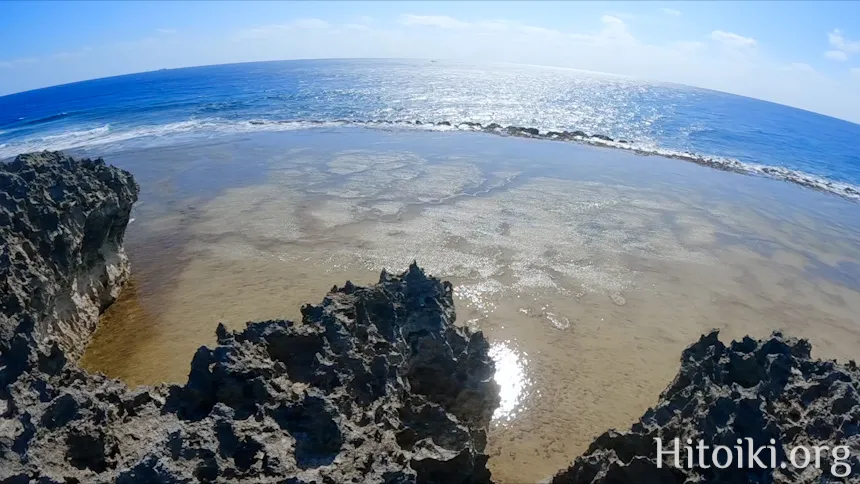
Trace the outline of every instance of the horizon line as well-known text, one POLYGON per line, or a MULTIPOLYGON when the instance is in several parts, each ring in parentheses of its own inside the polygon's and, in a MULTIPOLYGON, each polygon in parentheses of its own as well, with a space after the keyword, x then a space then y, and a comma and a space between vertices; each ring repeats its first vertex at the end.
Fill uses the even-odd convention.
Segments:
POLYGON ((38 87, 4 94, 0 94, 0 103, 5 98, 83 83, 158 72, 211 67, 266 63, 314 61, 359 61, 363 60, 440 61, 463 64, 482 65, 503 65, 524 67, 557 69, 591 74, 624 78, 650 83, 678 86, 744 98, 797 110, 832 119, 860 126, 860 120, 855 121, 812 110, 778 102, 736 93, 676 82, 648 79, 630 75, 599 71, 595 71, 566 66, 560 66, 499 61, 486 62, 437 57, 334 57, 330 58, 303 58, 260 60, 209 64, 202 64, 137 71, 101 77, 90 78, 69 82, 38 87))

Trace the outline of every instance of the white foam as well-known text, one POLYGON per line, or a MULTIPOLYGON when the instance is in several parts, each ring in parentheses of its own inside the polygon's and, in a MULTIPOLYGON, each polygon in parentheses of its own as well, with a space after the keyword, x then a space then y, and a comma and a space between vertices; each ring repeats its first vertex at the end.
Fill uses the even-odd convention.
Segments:
MULTIPOLYGON (((24 152, 47 150, 58 150, 103 145, 141 139, 155 139, 192 133, 219 134, 291 131, 309 129, 362 126, 385 130, 411 130, 445 132, 458 131, 476 131, 506 135, 508 127, 502 126, 490 130, 485 127, 464 121, 445 124, 438 122, 426 122, 418 124, 405 120, 372 120, 368 121, 352 120, 317 121, 299 120, 289 121, 259 120, 227 121, 216 118, 206 118, 170 123, 162 125, 138 127, 129 129, 114 129, 108 124, 98 127, 24 139, 0 144, 0 158, 11 157, 24 152)), ((615 148, 646 155, 656 155, 688 161, 722 170, 783 180, 818 190, 835 194, 851 200, 860 201, 860 186, 829 180, 824 177, 782 167, 742 162, 734 158, 710 156, 659 147, 653 140, 639 140, 627 142, 612 141, 577 135, 569 140, 592 145, 615 148)), ((563 131, 559 128, 538 129, 540 135, 531 137, 552 140, 546 135, 550 131, 563 131)))

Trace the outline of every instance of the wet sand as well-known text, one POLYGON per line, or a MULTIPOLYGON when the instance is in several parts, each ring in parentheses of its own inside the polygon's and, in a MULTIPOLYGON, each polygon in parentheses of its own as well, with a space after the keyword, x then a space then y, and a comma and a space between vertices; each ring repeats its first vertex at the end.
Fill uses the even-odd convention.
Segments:
POLYGON ((301 304, 319 301, 333 284, 375 282, 381 268, 400 271, 415 258, 429 273, 454 282, 459 323, 482 329, 491 341, 503 397, 489 436, 490 466, 498 482, 535 482, 566 466, 605 428, 626 428, 651 405, 676 373, 681 350, 712 327, 722 328, 724 340, 748 334, 762 337, 777 329, 810 339, 817 357, 851 359, 860 343, 860 217, 855 203, 776 181, 716 171, 675 160, 637 156, 609 149, 468 133, 398 133, 346 128, 183 142, 171 147, 102 147, 106 160, 132 171, 144 189, 125 241, 133 272, 131 286, 106 314, 83 360, 84 367, 137 384, 184 381, 196 347, 213 344, 217 322, 239 329, 248 320, 279 318, 298 319, 301 304))

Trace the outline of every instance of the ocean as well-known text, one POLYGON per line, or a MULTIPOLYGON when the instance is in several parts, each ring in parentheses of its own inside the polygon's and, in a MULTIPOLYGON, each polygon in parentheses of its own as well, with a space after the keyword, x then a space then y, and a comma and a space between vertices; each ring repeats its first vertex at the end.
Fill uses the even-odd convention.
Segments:
POLYGON ((229 133, 302 130, 323 127, 371 126, 387 130, 485 130, 492 122, 502 127, 494 131, 504 134, 507 126, 535 128, 541 133, 567 130, 607 136, 627 143, 616 143, 588 137, 580 140, 634 151, 680 157, 736 172, 779 178, 860 201, 860 125, 790 107, 709 90, 568 69, 513 65, 471 65, 431 60, 304 60, 223 65, 165 70, 86 81, 0 97, 0 159, 33 150, 79 148, 97 146, 152 146, 182 138, 214 138, 229 133))

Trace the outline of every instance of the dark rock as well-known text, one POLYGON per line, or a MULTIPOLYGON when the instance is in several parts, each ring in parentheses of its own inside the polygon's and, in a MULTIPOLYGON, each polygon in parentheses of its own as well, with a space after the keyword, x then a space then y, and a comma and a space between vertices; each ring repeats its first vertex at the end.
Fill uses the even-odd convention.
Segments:
POLYGON ((528 128, 516 126, 510 126, 506 128, 506 132, 510 135, 515 136, 539 136, 539 131, 535 128, 528 128))
MULTIPOLYGON (((96 327, 98 314, 117 298, 120 286, 128 279, 129 265, 122 244, 132 205, 137 199, 139 188, 129 173, 106 165, 103 160, 75 159, 58 152, 44 152, 21 155, 0 167, 0 278, 0 351, 8 358, 28 358, 37 341, 40 345, 43 365, 63 365, 65 357, 76 361, 96 327)), ((0 381, 0 389, 9 382, 0 381)))
POLYGON ((591 138, 606 141, 614 141, 613 138, 607 136, 602 134, 595 134, 591 135, 591 138))
POLYGON ((448 121, 442 121, 438 123, 437 124, 437 125, 444 126, 451 126, 451 123, 448 121))
MULTIPOLYGON (((627 432, 609 431, 595 439, 585 454, 575 460, 574 465, 554 476, 553 483, 610 483, 633 482, 674 483, 704 482, 713 483, 786 483, 860 482, 860 461, 860 398, 860 373, 855 365, 843 365, 811 359, 809 342, 785 337, 778 333, 763 341, 745 338, 728 346, 722 345, 715 330, 684 351, 679 373, 652 408, 627 432), (769 468, 732 466, 722 469, 687 466, 685 447, 688 438, 695 444, 700 440, 711 448, 716 445, 736 446, 738 439, 751 439, 755 448, 775 442, 776 468, 770 468, 769 450, 760 454, 769 468), (827 445, 830 449, 823 456, 821 468, 808 467, 804 470, 779 467, 789 449, 799 446, 827 445), (852 473, 846 477, 833 475, 833 448, 843 444, 850 458, 839 461, 851 465, 852 473), (680 469, 674 466, 674 457, 664 455, 662 468, 658 468, 656 439, 660 439, 664 449, 674 449, 674 437, 682 443, 680 469)), ((710 452, 705 452, 710 465, 710 452)))
POLYGON ((57 152, 22 156, 0 168, 2 213, 13 214, 3 226, 3 312, 0 407, 0 481, 5 482, 348 482, 490 482, 484 451, 487 426, 499 399, 485 337, 455 326, 451 285, 428 276, 415 264, 399 277, 383 272, 377 285, 336 287, 320 304, 304 306, 302 325, 280 320, 249 323, 244 331, 230 332, 220 324, 216 330, 219 346, 197 350, 186 385, 128 388, 121 382, 85 372, 74 364, 101 312, 116 296, 129 271, 120 244, 138 188, 129 174, 96 160, 74 160, 57 152), (70 273, 87 284, 71 285, 70 273))

